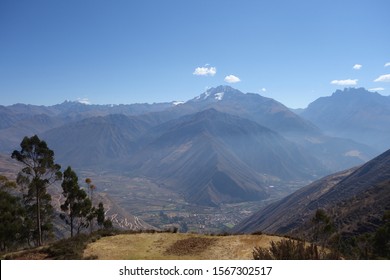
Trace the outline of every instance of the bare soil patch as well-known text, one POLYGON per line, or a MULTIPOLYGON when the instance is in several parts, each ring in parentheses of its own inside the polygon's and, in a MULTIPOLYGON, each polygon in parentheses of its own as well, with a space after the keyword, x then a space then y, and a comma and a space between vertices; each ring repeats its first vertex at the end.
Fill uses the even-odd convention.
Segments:
POLYGON ((218 240, 215 238, 192 237, 191 237, 186 239, 176 241, 176 242, 169 247, 165 252, 165 254, 172 255, 182 256, 185 255, 198 254, 206 250, 218 240))

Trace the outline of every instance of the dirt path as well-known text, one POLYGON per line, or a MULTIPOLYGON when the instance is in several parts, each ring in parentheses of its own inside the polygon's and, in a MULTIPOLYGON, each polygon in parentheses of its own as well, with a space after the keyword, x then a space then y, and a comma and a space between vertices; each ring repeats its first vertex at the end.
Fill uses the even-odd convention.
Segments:
POLYGON ((252 259, 252 251, 255 246, 268 247, 271 240, 278 241, 281 237, 262 235, 244 235, 222 236, 212 236, 192 234, 183 234, 161 233, 150 234, 142 233, 143 234, 120 235, 102 238, 94 243, 89 244, 87 248, 84 252, 84 257, 96 256, 98 259, 115 260, 138 259, 168 259, 197 259, 201 260, 211 259, 226 260, 241 259, 252 259))

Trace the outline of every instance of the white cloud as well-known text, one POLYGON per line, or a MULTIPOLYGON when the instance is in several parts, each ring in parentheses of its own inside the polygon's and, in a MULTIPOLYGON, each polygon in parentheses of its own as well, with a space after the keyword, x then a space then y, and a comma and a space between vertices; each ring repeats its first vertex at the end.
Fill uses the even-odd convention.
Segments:
POLYGON ((229 75, 225 77, 224 80, 225 82, 230 83, 236 83, 241 81, 240 78, 236 77, 238 76, 231 75, 229 75))
POLYGON ((386 67, 390 66, 390 62, 386 62, 388 63, 385 63, 384 67, 386 67))
POLYGON ((331 84, 344 86, 348 86, 357 85, 358 79, 348 79, 344 80, 335 80, 331 81, 331 84))
POLYGON ((359 64, 355 64, 353 67, 353 69, 358 70, 360 70, 362 67, 363 66, 359 64))
POLYGON ((262 88, 261 90, 262 92, 266 92, 268 90, 266 88, 262 88))
POLYGON ((384 74, 386 75, 382 75, 378 77, 378 78, 373 81, 376 82, 390 82, 390 74, 384 74))
POLYGON ((202 76, 214 76, 216 73, 216 67, 209 67, 209 65, 207 64, 203 67, 197 67, 193 73, 193 75, 202 76))
POLYGON ((368 90, 370 91, 374 91, 372 92, 381 91, 385 90, 385 89, 381 87, 376 87, 378 88, 372 88, 368 90))
POLYGON ((77 98, 77 102, 83 104, 90 105, 91 103, 88 98, 77 98))

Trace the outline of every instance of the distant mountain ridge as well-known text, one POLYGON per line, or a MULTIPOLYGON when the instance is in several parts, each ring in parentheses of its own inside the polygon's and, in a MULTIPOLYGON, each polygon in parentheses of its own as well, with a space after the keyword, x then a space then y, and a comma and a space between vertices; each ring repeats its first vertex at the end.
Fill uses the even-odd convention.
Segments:
POLYGON ((106 116, 112 114, 121 114, 131 116, 153 112, 162 111, 175 105, 172 102, 168 103, 142 104, 118 105, 90 105, 77 102, 65 101, 63 103, 51 106, 43 106, 20 104, 16 104, 9 106, 0 106, 0 152, 8 153, 17 147, 23 137, 29 135, 40 134, 51 129, 89 118, 101 116, 106 116))
POLYGON ((291 112, 287 107, 271 98, 264 97, 258 94, 252 93, 247 93, 245 94, 240 91, 229 86, 217 86, 219 87, 209 89, 200 95, 188 101, 180 106, 182 108, 186 108, 191 107, 196 108, 197 111, 212 108, 222 112, 235 115, 255 121, 264 126, 283 134, 286 133, 317 133, 318 129, 312 124, 301 118, 297 115, 291 112))
POLYGON ((390 148, 390 97, 381 95, 377 93, 368 91, 363 88, 347 88, 343 90, 337 90, 330 96, 326 97, 322 97, 311 103, 300 115, 313 123, 330 135, 353 139, 359 142, 368 144, 381 150, 385 150, 390 148))

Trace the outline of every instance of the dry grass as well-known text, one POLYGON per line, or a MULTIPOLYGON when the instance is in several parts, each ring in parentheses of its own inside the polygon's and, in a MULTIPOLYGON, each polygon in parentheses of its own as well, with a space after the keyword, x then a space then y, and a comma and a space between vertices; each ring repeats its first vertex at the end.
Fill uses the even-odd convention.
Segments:
POLYGON ((92 256, 104 260, 127 260, 131 259, 154 260, 184 259, 195 260, 208 260, 206 259, 228 260, 239 259, 244 260, 253 258, 252 253, 254 247, 269 247, 270 241, 278 241, 282 239, 281 237, 264 235, 244 235, 222 236, 212 236, 193 234, 156 233, 154 234, 142 233, 143 234, 120 235, 105 237, 93 243, 89 244, 84 252, 84 257, 88 258, 92 256))

